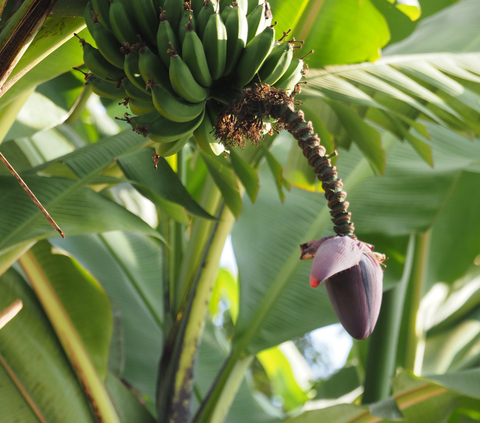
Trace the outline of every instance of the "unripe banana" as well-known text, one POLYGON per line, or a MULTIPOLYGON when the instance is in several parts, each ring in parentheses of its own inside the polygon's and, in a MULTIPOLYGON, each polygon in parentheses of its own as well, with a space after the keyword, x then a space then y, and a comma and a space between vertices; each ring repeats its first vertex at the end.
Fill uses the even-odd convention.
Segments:
POLYGON ((186 101, 193 103, 198 103, 204 100, 207 96, 207 89, 198 84, 195 80, 189 68, 180 56, 174 51, 172 50, 169 71, 170 81, 175 92, 186 101))
POLYGON ((143 39, 151 45, 156 46, 157 43, 156 38, 158 26, 158 16, 159 14, 158 9, 155 8, 154 0, 136 0, 132 2, 133 6, 134 14, 141 35, 143 39))
POLYGON ((252 13, 255 8, 260 4, 264 2, 264 0, 248 0, 248 6, 246 15, 248 16, 248 15, 252 13))
POLYGON ((248 12, 248 0, 236 0, 237 5, 240 9, 243 14, 244 15, 246 16, 248 12))
POLYGON ((153 103, 158 112, 160 113, 168 119, 174 122, 188 122, 199 116, 203 111, 205 107, 205 102, 203 101, 199 103, 190 103, 176 96, 164 88, 159 84, 151 84, 150 88, 152 92, 153 103))
POLYGON ((220 0, 218 1, 219 7, 219 12, 221 13, 226 7, 231 5, 234 0, 220 0))
POLYGON ((123 69, 124 59, 124 54, 120 50, 121 47, 117 40, 111 31, 101 23, 97 21, 94 26, 92 35, 96 43, 98 49, 104 57, 105 59, 118 68, 123 69))
POLYGON ((182 47, 184 60, 191 71, 193 76, 198 83, 204 87, 209 87, 213 81, 209 71, 206 57, 202 42, 191 26, 187 31, 182 47))
POLYGON ((128 102, 131 112, 137 116, 139 116, 154 112, 157 113, 156 109, 151 101, 147 102, 137 100, 130 97, 128 102))
POLYGON ((95 14, 91 1, 89 1, 86 5, 85 9, 84 10, 84 16, 85 22, 90 33, 90 35, 93 31, 94 22, 93 15, 95 14))
POLYGON ((102 97, 113 99, 121 99, 127 97, 124 89, 120 82, 113 82, 105 81, 91 73, 86 76, 85 81, 92 87, 92 91, 96 94, 102 97))
POLYGON ((180 123, 172 122, 156 112, 127 119, 135 131, 151 138, 153 141, 161 143, 170 143, 186 136, 190 136, 202 121, 204 113, 202 112, 197 117, 186 123, 180 123))
POLYGON ((179 139, 179 140, 167 143, 163 143, 156 145, 155 150, 157 155, 163 157, 167 157, 175 154, 179 152, 184 147, 191 137, 192 136, 188 135, 179 139))
POLYGON ((182 18, 184 10, 184 5, 183 1, 179 0, 165 0, 163 9, 170 24, 175 33, 177 33, 179 28, 180 22, 182 18))
POLYGON ((228 17, 228 16, 232 10, 233 6, 231 5, 227 5, 222 11, 220 15, 222 19, 222 20, 225 24, 228 17))
POLYGON ((139 49, 139 70, 142 77, 145 83, 152 81, 161 85, 165 89, 173 93, 173 90, 170 84, 169 79, 169 74, 168 70, 157 56, 146 46, 139 49))
POLYGON ((209 113, 205 113, 204 117, 201 123, 194 132, 193 135, 198 145, 208 154, 217 156, 222 153, 225 149, 223 144, 218 143, 213 134, 213 126, 208 114, 209 113))
POLYGON ((219 14, 217 13, 211 15, 205 29, 203 40, 203 45, 209 69, 213 80, 219 79, 222 75, 225 69, 227 50, 227 32, 224 24, 219 14))
POLYGON ((299 59, 293 59, 290 64, 288 68, 280 79, 274 84, 275 88, 284 90, 289 91, 293 90, 296 84, 300 81, 304 74, 304 62, 303 57, 299 59))
POLYGON ((168 69, 170 62, 170 55, 167 51, 173 47, 177 52, 181 52, 179 44, 177 38, 170 21, 166 19, 166 14, 164 10, 160 15, 160 22, 157 33, 157 46, 161 60, 168 69))
POLYGON ((122 85, 125 91, 127 97, 138 101, 145 102, 150 102, 152 101, 151 92, 149 91, 145 92, 136 87, 128 78, 125 78, 122 83, 122 85))
POLYGON ((293 57, 293 44, 290 42, 284 42, 282 43, 276 43, 271 52, 265 61, 258 73, 260 82, 265 84, 274 85, 283 75, 289 67, 293 57))
POLYGON ((211 15, 216 13, 217 4, 215 0, 207 0, 204 4, 200 11, 198 15, 197 21, 197 25, 196 30, 201 40, 203 40, 204 34, 205 29, 211 15))
POLYGON ((124 70, 127 77, 136 87, 146 93, 145 85, 146 83, 141 75, 139 68, 139 56, 138 52, 133 50, 127 42, 123 47, 122 51, 125 55, 124 66, 124 70))
POLYGON ((135 21, 131 17, 121 0, 111 0, 109 14, 112 31, 119 42, 128 42, 132 45, 139 41, 138 34, 140 33, 136 27, 135 21))
POLYGON ((266 26, 265 9, 265 4, 263 3, 257 6, 247 17, 248 25, 248 32, 247 43, 251 41, 254 37, 263 31, 266 26))
POLYGON ((125 73, 120 69, 108 62, 98 50, 77 35, 77 34, 73 34, 80 39, 78 41, 82 44, 83 50, 83 56, 84 62, 87 68, 93 73, 100 78, 104 80, 119 80, 125 77, 125 73))
POLYGON ((97 14, 98 21, 102 23, 104 25, 109 29, 111 29, 109 14, 110 2, 109 0, 91 0, 92 4, 95 14, 97 14))
POLYGON ((196 18, 197 18, 200 11, 204 4, 204 0, 191 0, 191 7, 193 11, 196 18))
POLYGON ((236 69, 236 74, 235 83, 240 87, 242 87, 249 83, 259 70, 273 47, 275 36, 275 31, 273 27, 266 27, 263 31, 252 39, 245 48, 241 56, 236 69))
POLYGON ((184 39, 187 32, 187 25, 191 26, 195 31, 195 17, 193 13, 193 12, 189 6, 189 3, 185 2, 186 8, 181 20, 180 23, 178 31, 178 40, 181 46, 182 44, 183 46, 184 39))
POLYGON ((229 15, 225 24, 227 32, 227 50, 226 67, 223 75, 229 75, 235 68, 238 62, 238 60, 246 45, 248 33, 248 24, 247 19, 238 7, 233 7, 229 15))

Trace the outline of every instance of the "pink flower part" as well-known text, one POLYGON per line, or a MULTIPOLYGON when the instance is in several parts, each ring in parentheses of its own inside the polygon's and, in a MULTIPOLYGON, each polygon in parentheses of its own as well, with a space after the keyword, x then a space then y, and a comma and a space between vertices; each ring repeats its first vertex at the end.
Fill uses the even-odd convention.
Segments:
POLYGON ((350 237, 346 236, 334 236, 327 239, 321 243, 315 255, 312 265, 310 277, 310 286, 316 287, 325 280, 336 274, 352 267, 359 263, 364 253, 361 251, 370 251, 368 247, 364 246, 362 242, 354 240, 350 237))

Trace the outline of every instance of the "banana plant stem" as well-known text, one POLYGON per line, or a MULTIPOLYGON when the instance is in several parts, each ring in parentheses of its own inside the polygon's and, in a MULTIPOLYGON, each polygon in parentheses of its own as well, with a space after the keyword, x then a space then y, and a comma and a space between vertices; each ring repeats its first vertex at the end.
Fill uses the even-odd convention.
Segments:
POLYGON ((400 330, 400 326, 408 282, 411 274, 414 254, 415 244, 414 236, 412 235, 409 240, 402 278, 395 286, 387 291, 383 295, 382 306, 376 327, 369 339, 367 360, 366 367, 366 376, 364 384, 364 392, 362 398, 362 404, 368 404, 376 402, 386 398, 391 394, 391 379, 394 375, 395 371, 395 362, 400 330))
MULTIPOLYGON (((175 282, 175 291, 173 297, 175 301, 172 305, 172 312, 179 313, 183 308, 194 277, 202 256, 203 248, 208 238, 209 232, 213 226, 213 221, 201 218, 195 218, 192 224, 190 238, 187 243, 183 256, 178 276, 175 282)), ((199 203, 203 208, 213 216, 216 214, 221 200, 221 194, 210 175, 207 175, 200 198, 199 203)))
POLYGON ((177 323, 167 343, 160 367, 160 375, 157 388, 157 406, 160 421, 189 421, 190 413, 190 400, 193 389, 193 374, 196 355, 210 296, 214 283, 220 257, 226 240, 234 220, 233 214, 222 204, 218 216, 203 249, 203 254, 196 268, 196 273, 189 290, 186 305, 178 315, 177 323))
POLYGON ((404 306, 398 355, 397 356, 397 364, 405 369, 410 371, 417 375, 420 375, 423 358, 423 349, 422 347, 425 334, 419 319, 419 309, 425 286, 425 278, 431 235, 430 230, 425 233, 415 235, 415 252, 412 266, 412 270, 408 284, 406 298, 408 298, 404 306))

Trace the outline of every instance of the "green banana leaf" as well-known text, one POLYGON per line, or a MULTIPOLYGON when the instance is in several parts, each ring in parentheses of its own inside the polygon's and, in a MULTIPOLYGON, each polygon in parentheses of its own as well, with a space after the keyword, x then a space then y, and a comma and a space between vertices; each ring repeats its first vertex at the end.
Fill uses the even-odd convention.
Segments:
POLYGON ((47 317, 34 293, 25 280, 11 268, 0 279, 0 308, 3 309, 17 298, 23 301, 23 308, 16 317, 0 330, 0 400, 3 420, 8 423, 21 420, 26 423, 35 423, 42 419, 51 423, 68 421, 73 419, 80 423, 93 423, 94 419, 83 391, 47 317))
POLYGON ((79 32, 80 36, 90 42, 92 39, 86 30, 80 31, 84 26, 84 20, 80 18, 51 18, 51 27, 44 27, 38 34, 17 65, 7 81, 4 88, 5 92, 0 99, 0 108, 5 107, 23 93, 32 89, 42 83, 71 70, 72 67, 78 66, 83 63, 83 52, 78 40, 73 36, 73 32, 79 32), (65 24, 65 30, 60 28, 65 24))
MULTIPOLYGON (((456 2, 444 1, 443 4, 451 3, 451 5, 428 18, 423 20, 417 27, 412 35, 404 40, 385 49, 384 54, 388 55, 424 53, 445 52, 455 53, 466 52, 480 51, 477 22, 478 16, 478 6, 475 0, 466 0, 461 2, 456 2)), ((431 2, 429 8, 441 6, 442 2, 431 2)))
POLYGON ((127 178, 132 182, 141 185, 142 189, 147 189, 157 196, 170 202, 183 206, 188 212, 197 216, 209 219, 214 218, 209 214, 194 201, 181 182, 177 175, 164 158, 160 158, 156 169, 154 169, 152 160, 152 149, 143 149, 138 151, 118 157, 117 162, 127 178), (146 167, 145 163, 152 163, 146 167))
POLYGON ((162 247, 155 241, 144 235, 126 232, 109 232, 109 233, 68 237, 64 240, 54 239, 50 241, 54 246, 76 258, 81 265, 96 278, 105 290, 111 302, 120 311, 125 353, 125 362, 122 377, 150 398, 154 398, 156 378, 156 371, 163 346, 163 276, 162 247))
POLYGON ((316 53, 308 58, 308 65, 315 68, 331 64, 355 63, 365 61, 372 61, 379 58, 379 51, 389 41, 389 30, 383 17, 373 5, 371 0, 359 2, 352 0, 341 2, 330 0, 320 2, 312 0, 289 2, 278 0, 273 0, 271 3, 273 15, 273 20, 280 22, 276 28, 278 40, 284 31, 292 30, 291 34, 298 40, 304 40, 305 44, 298 55, 302 56, 312 48, 316 53))

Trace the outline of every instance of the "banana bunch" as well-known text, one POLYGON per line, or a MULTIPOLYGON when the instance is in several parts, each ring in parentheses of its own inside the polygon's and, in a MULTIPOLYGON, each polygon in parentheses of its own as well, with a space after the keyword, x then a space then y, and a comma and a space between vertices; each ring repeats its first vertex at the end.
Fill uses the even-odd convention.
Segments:
POLYGON ((224 149, 212 135, 218 112, 225 105, 242 94, 242 89, 254 83, 266 83, 287 91, 292 90, 302 77, 304 68, 303 59, 293 59, 295 40, 285 42, 286 34, 276 42, 269 3, 263 0, 134 0, 92 0, 86 4, 84 16, 88 29, 96 43, 96 48, 80 38, 85 64, 90 72, 86 77, 94 92, 107 98, 124 99, 134 117, 126 114, 125 118, 136 131, 159 143, 157 154, 164 156, 177 153, 192 135, 200 147, 210 154, 219 155, 224 149))

